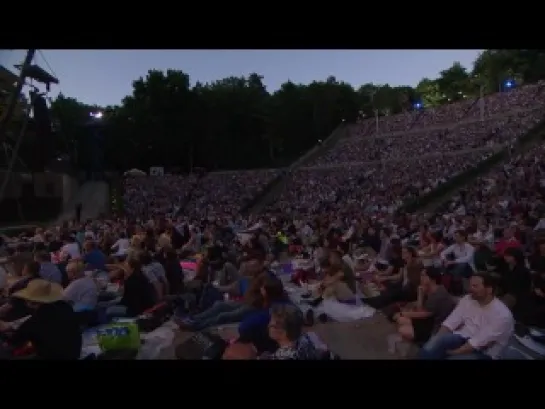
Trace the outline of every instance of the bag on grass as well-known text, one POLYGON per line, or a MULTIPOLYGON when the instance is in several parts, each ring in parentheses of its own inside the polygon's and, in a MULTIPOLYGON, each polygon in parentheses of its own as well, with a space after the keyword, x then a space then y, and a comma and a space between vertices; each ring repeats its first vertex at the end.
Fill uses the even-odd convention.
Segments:
POLYGON ((103 352, 115 350, 139 350, 141 344, 138 326, 135 322, 116 322, 100 328, 97 332, 97 339, 100 347, 103 352))

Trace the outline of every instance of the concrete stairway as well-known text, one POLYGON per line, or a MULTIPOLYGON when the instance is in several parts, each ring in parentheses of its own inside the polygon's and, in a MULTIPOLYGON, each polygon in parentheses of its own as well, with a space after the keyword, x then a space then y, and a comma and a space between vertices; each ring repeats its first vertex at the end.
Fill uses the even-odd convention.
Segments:
POLYGON ((255 205, 248 209, 248 213, 260 213, 268 204, 273 202, 278 197, 285 187, 291 176, 292 172, 304 167, 315 159, 334 147, 337 142, 342 138, 346 136, 349 128, 342 122, 321 144, 317 144, 289 166, 284 176, 278 179, 277 182, 270 186, 268 191, 255 205))
POLYGON ((108 183, 101 181, 91 181, 83 184, 74 196, 65 206, 63 211, 54 223, 59 224, 75 218, 75 208, 79 202, 82 206, 81 219, 97 218, 100 214, 107 212, 109 203, 109 192, 108 183))

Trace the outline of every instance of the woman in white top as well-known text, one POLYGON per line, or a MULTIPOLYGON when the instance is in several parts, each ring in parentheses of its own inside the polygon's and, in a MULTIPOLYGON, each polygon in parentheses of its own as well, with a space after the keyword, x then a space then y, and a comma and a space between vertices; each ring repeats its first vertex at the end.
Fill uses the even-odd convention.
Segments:
POLYGON ((125 232, 121 232, 119 236, 119 239, 115 242, 111 248, 111 250, 115 251, 116 254, 123 255, 127 254, 128 250, 130 246, 130 242, 127 238, 125 232))
POLYGON ((81 258, 81 252, 80 247, 74 236, 70 235, 67 239, 61 249, 61 257, 64 261, 68 259, 75 260, 81 258))

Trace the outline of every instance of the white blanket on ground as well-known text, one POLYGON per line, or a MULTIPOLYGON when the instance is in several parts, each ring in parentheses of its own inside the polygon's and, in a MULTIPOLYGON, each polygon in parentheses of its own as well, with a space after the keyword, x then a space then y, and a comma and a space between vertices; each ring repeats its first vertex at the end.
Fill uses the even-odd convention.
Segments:
MULTIPOLYGON (((335 300, 325 300, 317 307, 313 308, 316 314, 325 314, 332 320, 340 322, 350 322, 372 317, 376 310, 359 302, 359 295, 357 305, 352 305, 341 303, 335 300)), ((299 287, 290 284, 286 284, 285 287, 291 300, 298 306, 304 314, 312 307, 302 302, 301 294, 303 294, 303 290, 299 287)))
POLYGON ((137 359, 140 360, 150 360, 159 359, 164 350, 170 347, 173 343, 175 336, 175 332, 177 329, 177 325, 172 321, 168 321, 150 333, 140 335, 144 342, 138 354, 137 359))

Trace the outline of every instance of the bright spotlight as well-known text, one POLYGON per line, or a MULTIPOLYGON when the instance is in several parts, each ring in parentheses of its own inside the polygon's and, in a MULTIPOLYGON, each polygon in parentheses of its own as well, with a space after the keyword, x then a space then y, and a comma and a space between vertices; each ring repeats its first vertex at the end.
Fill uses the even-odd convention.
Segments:
POLYGON ((506 89, 510 89, 515 87, 516 85, 515 81, 511 79, 509 79, 504 82, 504 88, 506 89))

